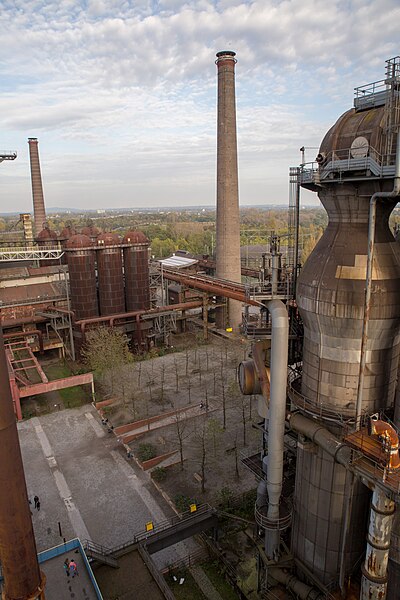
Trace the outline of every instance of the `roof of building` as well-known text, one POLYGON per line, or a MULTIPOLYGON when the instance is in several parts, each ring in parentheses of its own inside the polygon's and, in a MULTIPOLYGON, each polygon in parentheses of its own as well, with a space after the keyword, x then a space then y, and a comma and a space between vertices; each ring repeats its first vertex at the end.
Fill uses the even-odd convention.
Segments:
POLYGON ((47 300, 51 301, 58 298, 65 298, 65 292, 63 286, 54 282, 49 282, 47 283, 39 283, 26 286, 17 286, 5 288, 0 288, 0 306, 4 307, 6 306, 18 304, 18 305, 27 304, 40 300, 47 301, 47 300))
POLYGON ((46 584, 45 588, 46 598, 57 598, 57 600, 70 600, 71 597, 84 598, 87 600, 100 600, 103 598, 90 565, 80 542, 77 538, 63 544, 40 553, 38 555, 40 566, 46 577, 46 584), (74 577, 67 575, 64 569, 64 562, 67 558, 71 563, 72 559, 76 564, 79 575, 74 577))
POLYGON ((181 268, 186 268, 194 265, 198 263, 198 260, 181 256, 172 255, 171 257, 158 261, 165 267, 174 268, 180 269, 181 268))

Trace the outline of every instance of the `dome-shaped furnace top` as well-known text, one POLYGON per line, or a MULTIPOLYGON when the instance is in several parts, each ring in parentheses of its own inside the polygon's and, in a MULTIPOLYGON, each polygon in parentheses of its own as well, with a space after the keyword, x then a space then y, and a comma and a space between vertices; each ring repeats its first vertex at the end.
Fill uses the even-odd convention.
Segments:
POLYGON ((77 233, 75 229, 71 226, 69 225, 65 227, 64 227, 60 234, 60 239, 64 240, 68 240, 69 239, 77 233))
POLYGON ((342 115, 326 134, 321 144, 320 151, 321 158, 346 159, 359 159, 368 156, 378 156, 384 154, 386 141, 385 128, 384 130, 385 111, 383 106, 357 112, 353 108, 342 115))
POLYGON ((123 239, 123 243, 128 244, 148 244, 150 243, 148 238, 146 237, 144 233, 138 230, 134 230, 136 231, 130 231, 126 233, 123 239))
POLYGON ((100 246, 109 246, 118 245, 121 243, 121 239, 119 235, 115 233, 109 232, 105 232, 101 234, 100 234, 97 239, 97 245, 100 246))
POLYGON ((52 230, 48 227, 45 227, 38 235, 36 239, 40 241, 54 241, 58 240, 58 238, 57 233, 52 230))
POLYGON ((88 236, 81 234, 76 234, 69 239, 66 245, 67 248, 70 249, 86 248, 92 246, 93 246, 92 242, 88 236))
POLYGON ((100 229, 93 225, 92 225, 82 228, 81 233, 91 238, 96 237, 101 233, 100 229))

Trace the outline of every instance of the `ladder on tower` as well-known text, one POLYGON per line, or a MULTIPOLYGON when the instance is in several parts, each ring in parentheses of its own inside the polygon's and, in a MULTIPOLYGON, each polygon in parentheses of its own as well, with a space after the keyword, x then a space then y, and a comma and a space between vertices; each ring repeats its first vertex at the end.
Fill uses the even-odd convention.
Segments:
POLYGON ((395 147, 396 139, 395 134, 399 131, 400 123, 400 55, 386 61, 386 76, 385 83, 387 87, 387 97, 385 107, 386 150, 386 165, 394 164, 395 160, 395 147))

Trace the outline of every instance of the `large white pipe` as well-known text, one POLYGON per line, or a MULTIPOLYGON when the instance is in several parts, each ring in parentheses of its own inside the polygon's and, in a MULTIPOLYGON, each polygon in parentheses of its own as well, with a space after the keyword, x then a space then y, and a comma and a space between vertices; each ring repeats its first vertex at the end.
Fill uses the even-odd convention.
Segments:
POLYGON ((281 300, 271 300, 266 305, 271 315, 272 329, 272 345, 270 375, 270 399, 268 441, 267 475, 268 509, 267 516, 269 523, 276 523, 276 528, 269 531, 266 536, 266 552, 268 557, 273 559, 278 555, 280 542, 279 521, 279 508, 282 489, 285 422, 286 412, 286 396, 288 349, 288 334, 289 326, 287 309, 281 300))

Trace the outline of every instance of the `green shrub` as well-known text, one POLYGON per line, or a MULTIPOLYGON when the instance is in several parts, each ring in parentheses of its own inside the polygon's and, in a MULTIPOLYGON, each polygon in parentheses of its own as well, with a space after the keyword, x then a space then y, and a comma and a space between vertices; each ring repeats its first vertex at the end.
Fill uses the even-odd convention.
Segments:
POLYGON ((222 510, 227 510, 231 505, 232 501, 234 497, 234 494, 231 488, 230 488, 226 486, 221 488, 218 492, 217 497, 218 495, 218 505, 221 506, 222 510))
POLYGON ((167 476, 167 469, 164 467, 157 467, 152 471, 151 475, 153 479, 157 482, 161 482, 166 480, 167 476))
POLYGON ((147 443, 143 443, 139 445, 137 453, 139 460, 142 462, 149 460, 157 456, 156 448, 151 444, 147 443))
POLYGON ((184 495, 180 494, 174 496, 173 500, 176 507, 180 512, 185 512, 189 510, 191 504, 197 504, 196 500, 184 495))

